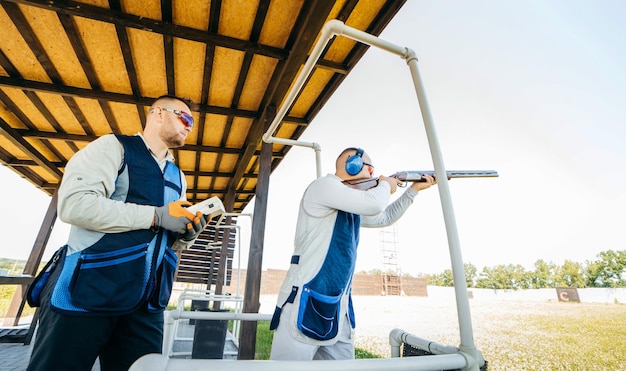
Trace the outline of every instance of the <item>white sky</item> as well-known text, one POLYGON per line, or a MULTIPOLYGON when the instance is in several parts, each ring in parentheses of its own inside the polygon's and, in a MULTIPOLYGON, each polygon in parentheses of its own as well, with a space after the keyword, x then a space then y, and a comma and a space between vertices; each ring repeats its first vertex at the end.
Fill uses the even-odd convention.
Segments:
MULTIPOLYGON (((579 262, 595 259, 600 250, 626 250, 624 234, 626 199, 626 84, 625 1, 592 1, 536 0, 523 2, 426 0, 409 0, 380 37, 415 50, 447 170, 495 169, 500 178, 451 180, 450 185, 464 261, 481 267, 502 264, 520 264, 530 269, 538 258, 560 264, 566 259, 579 262)), ((334 159, 343 147, 362 146, 371 156, 378 174, 388 175, 400 170, 434 168, 408 68, 402 59, 371 48, 300 139, 322 144, 323 173, 334 172, 334 159)), ((315 178, 314 152, 310 149, 294 147, 271 177, 263 268, 288 268, 299 200, 307 184, 315 178)), ((438 189, 425 190, 397 225, 401 270, 408 273, 437 273, 451 267, 438 189)), ((9 170, 0 166, 0 231, 5 240, 0 244, 0 257, 27 259, 51 198, 9 170)), ((362 230, 357 270, 382 269, 379 230, 362 230)), ((45 256, 64 243, 69 228, 58 220, 45 256)), ((242 218, 242 268, 246 268, 249 223, 242 218)), ((253 212, 253 203, 245 212, 253 212)))

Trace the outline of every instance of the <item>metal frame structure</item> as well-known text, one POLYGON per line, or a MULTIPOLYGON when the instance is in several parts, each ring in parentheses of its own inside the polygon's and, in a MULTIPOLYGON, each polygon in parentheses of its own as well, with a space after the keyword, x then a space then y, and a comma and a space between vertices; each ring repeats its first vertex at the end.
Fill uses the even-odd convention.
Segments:
POLYGON ((368 45, 373 46, 398 56, 405 60, 410 70, 427 136, 438 185, 450 253, 457 309, 460 331, 460 341, 459 352, 466 354, 474 361, 468 363, 467 370, 478 370, 476 360, 482 360, 482 356, 474 346, 472 324, 463 262, 455 217, 450 190, 440 146, 424 88, 417 64, 418 59, 414 50, 397 45, 362 31, 352 28, 337 20, 331 20, 324 25, 321 36, 296 81, 286 100, 278 111, 270 127, 263 136, 265 142, 310 147, 316 150, 317 170, 317 176, 321 177, 320 145, 316 143, 311 143, 273 137, 272 135, 288 111, 304 83, 315 67, 315 63, 320 57, 327 43, 335 36, 343 36, 368 45))
MULTIPOLYGON (((193 341, 194 337, 188 337, 179 335, 180 319, 192 319, 187 317, 187 313, 195 313, 193 312, 185 311, 185 304, 189 302, 196 301, 228 303, 232 304, 225 309, 232 309, 234 314, 240 314, 242 309, 243 301, 243 296, 219 295, 209 290, 199 290, 185 289, 178 299, 177 309, 174 311, 167 311, 165 315, 164 326, 163 354, 169 357, 182 356, 191 356, 191 351, 187 352, 177 351, 173 350, 175 341, 193 341)), ((234 320, 233 326, 232 339, 233 343, 238 347, 238 338, 236 335, 239 328, 240 320, 234 320)), ((225 355, 236 356, 237 352, 228 355, 225 350, 225 355)), ((223 314, 220 312, 215 312, 209 314, 223 314)), ((218 318, 210 317, 213 320, 218 318)))
MULTIPOLYGON (((446 229, 451 261, 460 334, 460 344, 458 348, 442 345, 437 345, 441 352, 436 352, 434 356, 399 358, 398 339, 407 340, 419 347, 423 339, 410 335, 404 335, 403 330, 394 329, 390 336, 393 357, 389 359, 305 362, 299 361, 257 361, 251 360, 231 362, 204 360, 167 360, 157 355, 148 355, 139 360, 130 370, 187 370, 201 362, 204 368, 219 369, 220 365, 231 370, 278 370, 286 370, 290 369, 309 370, 400 370, 462 369, 469 371, 477 371, 485 363, 482 355, 474 345, 471 317, 462 256, 450 190, 442 155, 432 117, 418 68, 416 53, 411 49, 394 44, 362 31, 352 28, 337 20, 331 20, 324 25, 321 35, 289 93, 263 137, 264 142, 313 148, 316 153, 317 176, 321 177, 321 146, 317 143, 280 138, 272 136, 287 113, 329 42, 336 36, 343 36, 368 45, 376 47, 405 59, 410 70, 423 120, 435 169, 446 229)), ((426 344, 436 344, 427 339, 426 344)), ((197 313, 201 317, 206 314, 197 313)))
MULTIPOLYGON (((178 340, 194 340, 178 336, 179 319, 196 319, 190 315, 198 313, 191 313, 185 310, 185 304, 193 300, 210 301, 224 303, 231 303, 231 308, 234 302, 234 316, 229 316, 229 313, 204 313, 201 319, 223 319, 218 317, 223 316, 230 317, 226 319, 233 320, 233 341, 238 348, 239 344, 239 332, 241 325, 241 319, 238 319, 242 312, 243 302, 244 298, 241 294, 241 226, 236 224, 234 225, 224 224, 223 221, 228 217, 233 217, 246 216, 250 218, 252 224, 252 214, 248 213, 221 213, 215 227, 217 229, 236 229, 238 264, 237 268, 238 274, 236 289, 234 295, 217 294, 211 290, 203 290, 185 289, 178 298, 177 305, 177 310, 165 311, 165 321, 164 334, 163 353, 169 357, 172 356, 187 355, 186 354, 174 352, 173 347, 174 342, 178 340)), ((222 248, 222 242, 215 242, 212 247, 210 243, 208 248, 222 248)), ((260 320, 271 319, 271 315, 262 315, 254 320, 260 320)))

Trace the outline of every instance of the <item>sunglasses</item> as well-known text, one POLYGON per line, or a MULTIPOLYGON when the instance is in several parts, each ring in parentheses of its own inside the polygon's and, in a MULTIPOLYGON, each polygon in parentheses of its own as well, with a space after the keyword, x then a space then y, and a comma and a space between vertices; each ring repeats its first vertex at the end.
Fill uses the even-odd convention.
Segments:
POLYGON ((369 169, 370 177, 372 175, 374 171, 374 167, 373 165, 369 163, 363 162, 364 167, 365 166, 369 166, 371 168, 369 169))
POLYGON ((180 110, 176 110, 163 107, 160 107, 162 110, 176 114, 178 117, 182 121, 185 126, 191 129, 194 125, 194 121, 193 117, 189 114, 180 110))

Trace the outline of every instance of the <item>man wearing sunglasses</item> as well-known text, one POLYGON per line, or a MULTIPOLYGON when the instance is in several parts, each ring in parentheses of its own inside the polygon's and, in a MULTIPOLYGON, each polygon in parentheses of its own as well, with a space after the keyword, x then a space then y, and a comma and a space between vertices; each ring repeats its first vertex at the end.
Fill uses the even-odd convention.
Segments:
POLYGON ((177 256, 173 249, 184 248, 193 243, 208 221, 201 213, 195 215, 186 210, 186 183, 184 175, 175 164, 170 149, 183 146, 194 124, 189 102, 175 96, 161 96, 149 108, 144 133, 131 136, 109 134, 100 137, 75 154, 67 164, 58 193, 58 214, 61 220, 72 225, 67 244, 58 251, 56 263, 48 278, 30 286, 41 288, 29 293, 29 302, 40 306, 40 322, 28 370, 91 370, 95 361, 99 357, 101 370, 126 370, 142 355, 161 352, 163 339, 163 312, 169 300, 177 263, 177 256))
POLYGON ((278 296, 277 306, 269 328, 275 330, 270 358, 274 360, 312 360, 355 359, 353 331, 355 324, 351 298, 351 284, 355 266, 360 227, 383 227, 392 224, 400 218, 413 201, 418 192, 435 184, 434 177, 426 176, 426 182, 415 182, 396 200, 389 205, 390 195, 396 191, 399 181, 393 177, 380 176, 376 187, 366 190, 351 188, 347 182, 372 178, 374 169, 370 156, 361 149, 352 147, 344 150, 336 160, 336 172, 315 180, 307 187, 301 200, 294 241, 294 252, 291 258, 291 264, 278 296))

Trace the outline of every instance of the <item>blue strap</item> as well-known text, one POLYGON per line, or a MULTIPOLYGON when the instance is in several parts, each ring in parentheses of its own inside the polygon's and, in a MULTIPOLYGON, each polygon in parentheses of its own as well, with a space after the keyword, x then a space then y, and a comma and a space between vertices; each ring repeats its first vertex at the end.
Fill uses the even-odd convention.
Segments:
POLYGON ((298 288, 297 286, 293 286, 290 294, 283 305, 287 303, 293 303, 295 299, 296 295, 297 297, 298 288))
POLYGON ((282 309, 286 303, 294 303, 296 297, 298 292, 298 288, 297 286, 293 286, 290 294, 281 307, 277 306, 270 322, 270 330, 275 330, 278 326, 280 320, 280 316, 282 312, 282 309))

